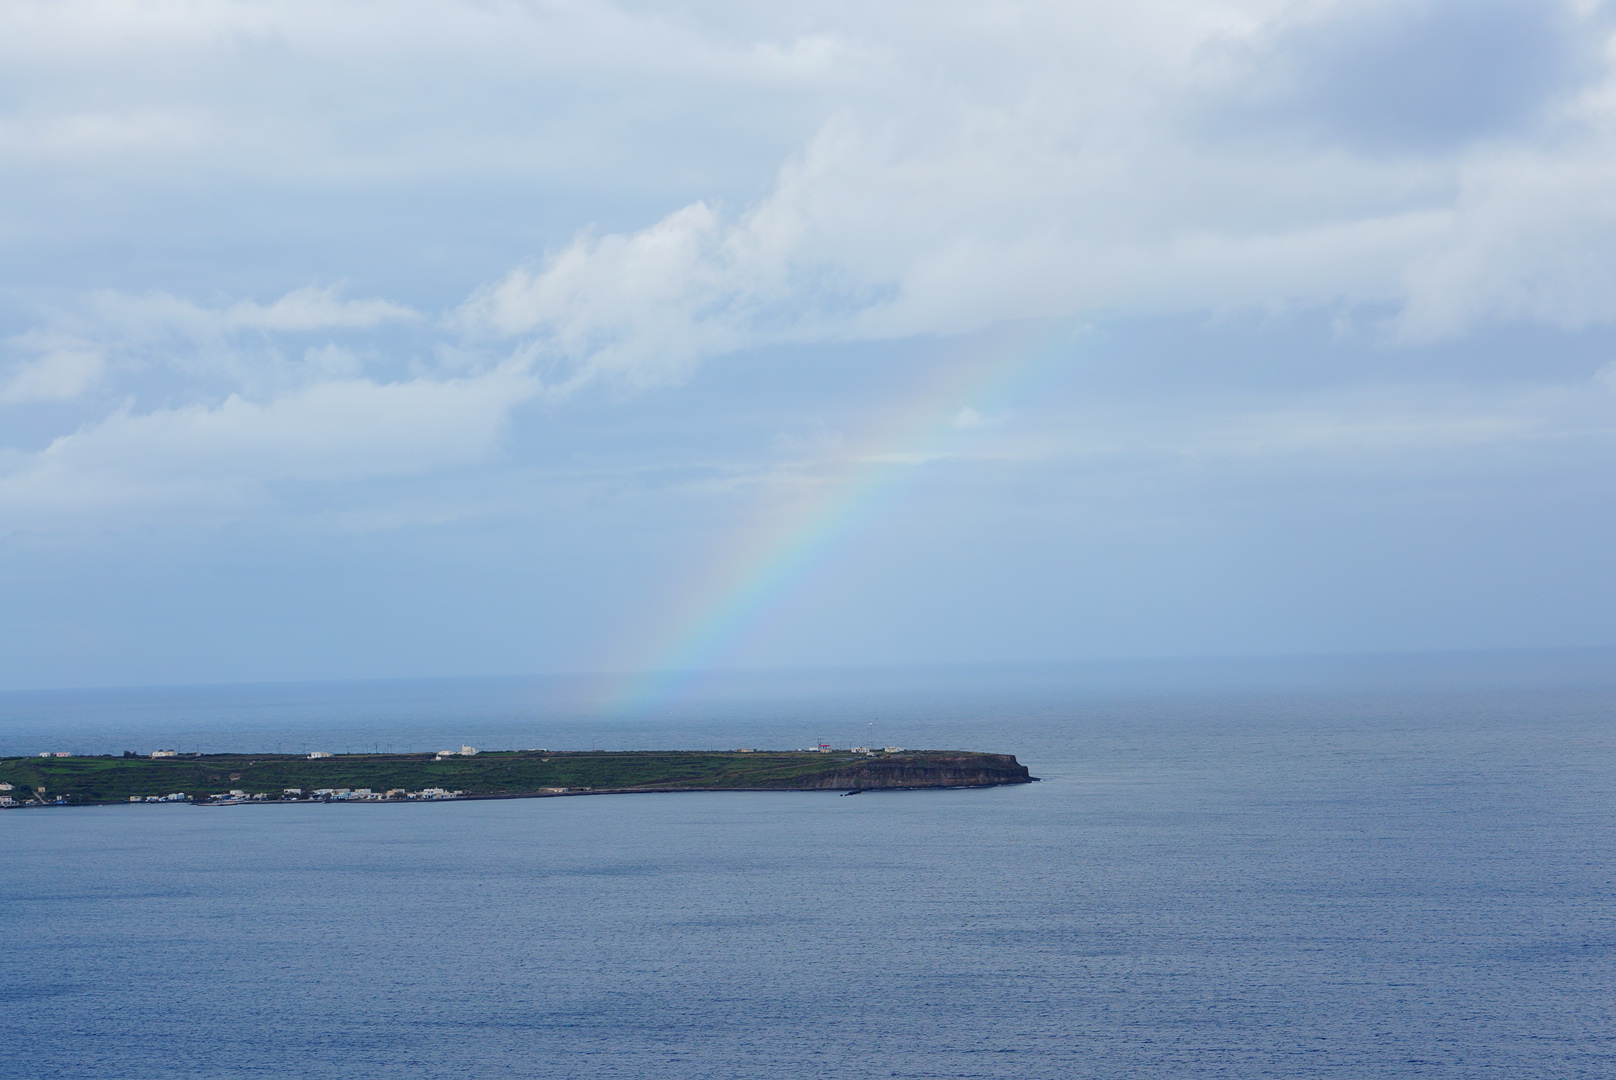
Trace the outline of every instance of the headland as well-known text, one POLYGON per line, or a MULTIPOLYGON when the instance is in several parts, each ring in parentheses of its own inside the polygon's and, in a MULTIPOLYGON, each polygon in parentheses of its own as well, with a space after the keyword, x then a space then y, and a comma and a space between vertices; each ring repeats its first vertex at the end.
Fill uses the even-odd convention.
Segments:
POLYGON ((0 758, 0 808, 176 802, 210 806, 249 803, 427 801, 695 791, 833 791, 845 793, 882 790, 994 787, 1036 781, 1012 755, 957 751, 883 749, 779 751, 480 751, 467 747, 434 753, 308 754, 209 754, 160 751, 153 755, 89 756, 59 754, 0 758))

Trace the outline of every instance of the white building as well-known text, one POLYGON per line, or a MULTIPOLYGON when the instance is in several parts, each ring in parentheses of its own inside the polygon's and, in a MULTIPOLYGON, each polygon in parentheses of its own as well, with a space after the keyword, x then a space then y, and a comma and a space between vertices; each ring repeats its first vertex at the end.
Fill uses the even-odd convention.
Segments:
POLYGON ((169 749, 155 750, 149 756, 153 758, 174 758, 179 756, 177 750, 169 749))
POLYGON ((331 758, 334 756, 332 753, 320 751, 315 751, 308 754, 308 759, 311 760, 331 758))

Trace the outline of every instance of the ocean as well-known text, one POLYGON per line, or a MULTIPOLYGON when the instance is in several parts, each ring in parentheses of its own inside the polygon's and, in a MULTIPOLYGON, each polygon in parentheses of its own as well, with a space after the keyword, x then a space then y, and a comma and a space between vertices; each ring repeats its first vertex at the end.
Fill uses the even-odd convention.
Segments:
POLYGON ((1616 686, 1599 676, 1499 678, 1488 662, 1335 669, 1327 677, 1135 671, 1116 677, 1042 671, 753 676, 698 687, 658 713, 607 721, 587 715, 564 680, 464 680, 0 695, 0 752, 403 748, 544 746, 551 749, 782 747, 875 742, 1015 753, 1042 782, 987 790, 863 793, 711 793, 455 803, 55 809, 0 812, 4 961, 0 1013, 9 1073, 38 1080, 219 1080, 382 1076, 509 1078, 1151 1078, 1607 1078, 1616 1072, 1616 686))

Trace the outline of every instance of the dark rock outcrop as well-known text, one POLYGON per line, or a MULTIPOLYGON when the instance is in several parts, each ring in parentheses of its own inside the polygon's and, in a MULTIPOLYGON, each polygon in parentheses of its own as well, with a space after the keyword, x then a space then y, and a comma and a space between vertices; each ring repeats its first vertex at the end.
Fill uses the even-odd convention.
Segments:
POLYGON ((867 790, 901 788, 976 787, 1029 783, 1034 780, 1027 767, 1019 764, 1013 755, 975 753, 941 754, 934 752, 915 756, 895 755, 873 758, 845 765, 831 771, 781 781, 777 786, 797 790, 867 790))

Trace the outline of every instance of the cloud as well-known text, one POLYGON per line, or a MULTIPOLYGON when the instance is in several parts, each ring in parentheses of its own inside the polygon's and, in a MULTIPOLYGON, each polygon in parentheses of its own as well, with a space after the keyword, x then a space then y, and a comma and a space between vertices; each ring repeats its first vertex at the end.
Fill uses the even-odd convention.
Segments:
POLYGON ((970 429, 959 443, 961 455, 1005 463, 1068 462, 1086 467, 1126 465, 1115 473, 1126 483, 1151 470, 1198 475, 1204 470, 1250 481, 1275 474, 1404 476, 1476 469, 1477 460, 1508 461, 1521 468, 1530 460, 1562 459, 1573 445, 1603 455, 1616 443, 1616 381, 1603 371, 1591 379, 1504 384, 1413 378, 1403 381, 1274 390, 1251 387, 1172 400, 1126 391, 1050 412, 1019 410, 1016 423, 970 429))
POLYGON ((215 315, 224 329, 261 329, 283 331, 303 331, 337 328, 370 328, 389 321, 412 321, 420 317, 417 313, 406 307, 381 299, 341 300, 333 288, 318 288, 310 286, 289 293, 267 306, 248 301, 235 303, 215 315))
POLYGON ((305 332, 320 330, 369 329, 390 322, 413 322, 422 317, 410 308, 379 298, 352 300, 341 298, 336 287, 307 286, 288 293, 267 304, 246 300, 210 307, 160 291, 137 295, 104 290, 92 294, 78 310, 57 317, 124 340, 147 340, 177 335, 200 341, 248 331, 305 332))
MULTIPOLYGON (((1405 343, 1520 319, 1576 328, 1616 320, 1616 96, 1605 17, 1594 5, 1510 0, 1219 0, 824 5, 807 14, 695 2, 657 13, 595 0, 564 4, 67 3, 16 3, 0 14, 0 53, 21 93, 0 108, 0 159, 65 199, 49 225, 64 233, 104 205, 157 207, 117 219, 129 248, 155 251, 150 266, 240 267, 244 252, 273 251, 279 288, 205 302, 178 285, 82 291, 7 342, 18 358, 0 382, 0 402, 77 401, 92 416, 42 450, 12 452, 2 490, 16 505, 71 506, 262 492, 268 485, 411 474, 489 458, 514 403, 603 379, 639 388, 682 381, 707 357, 764 346, 958 335, 1008 322, 1312 307, 1391 314, 1405 343), (339 265, 385 280, 401 250, 413 305, 313 284, 339 265), (236 231, 226 256, 186 230, 210 198, 236 231), (435 277, 442 250, 459 245, 476 271, 435 277), (370 211, 386 221, 374 235, 347 231, 370 211), (89 196, 66 181, 106 177, 89 196), (400 243, 377 255, 376 234, 400 243)), ((8 235, 27 233, 24 210, 6 210, 8 235)))
MULTIPOLYGON (((974 117, 944 137, 899 153, 885 133, 839 117, 781 171, 773 190, 755 205, 729 217, 704 203, 691 203, 638 232, 581 236, 534 267, 520 267, 461 306, 452 322, 470 333, 519 340, 532 356, 565 362, 583 379, 604 375, 642 386, 682 378, 701 357, 758 345, 967 333, 1010 320, 1070 318, 1098 313, 1170 312, 1280 303, 1396 302, 1405 266, 1443 240, 1453 218, 1443 210, 1391 201, 1348 218, 1316 214, 1252 226, 1233 208, 1159 177, 1136 183, 1122 148, 1098 146, 1081 155, 1046 143, 1038 117, 988 124, 974 117)), ((1237 165, 1225 160, 1182 170, 1195 184, 1280 190, 1325 179, 1311 164, 1237 165)))
POLYGON ((407 307, 382 299, 344 299, 336 288, 311 286, 294 290, 267 304, 245 299, 209 307, 162 291, 134 295, 103 289, 46 312, 43 326, 11 337, 4 344, 21 357, 8 380, 0 384, 0 404, 76 399, 108 384, 108 373, 167 368, 189 375, 224 376, 245 390, 332 376, 357 374, 364 363, 357 353, 331 342, 303 348, 304 364, 287 364, 282 339, 287 336, 374 331, 388 324, 410 325, 421 321, 420 315, 407 307))
MULTIPOLYGON (((1460 329, 1488 318, 1510 269, 1499 227, 1533 191, 1498 182, 1507 162, 1532 158, 1558 191, 1580 198, 1558 212, 1602 219, 1595 188, 1611 156, 1610 23, 1599 6, 1570 0, 1172 0, 1075 5, 1053 1, 818 6, 810 16, 698 1, 660 10, 594 0, 563 4, 292 3, 71 0, 12 4, 0 18, 0 57, 27 92, 0 110, 0 156, 50 188, 94 165, 120 197, 155 207, 150 243, 174 244, 196 200, 163 203, 157 191, 201 190, 220 200, 231 228, 293 266, 301 281, 335 258, 363 267, 374 236, 347 232, 376 205, 407 251, 437 229, 469 245, 517 234, 531 260, 475 293, 450 322, 480 340, 500 339, 570 378, 610 377, 638 386, 680 379, 703 357, 760 344, 968 332, 1004 320, 1296 304, 1414 305, 1411 323, 1460 329), (297 211, 264 216, 277 198, 297 211)), ((370 328, 413 318, 403 305, 307 287, 273 302, 200 307, 162 292, 103 297, 97 318, 123 332, 204 335, 370 328)), ((473 280, 417 284, 452 308, 473 280)), ((1504 299, 1496 314, 1531 319, 1554 304, 1504 299)), ((1587 244, 1580 261, 1616 265, 1616 251, 1587 244)))
POLYGON ((1462 187, 1444 240, 1410 261, 1405 272, 1406 304, 1399 321, 1402 335, 1417 340, 1456 334, 1481 323, 1517 320, 1574 328, 1616 321, 1616 138, 1614 134, 1573 154, 1548 155, 1530 151, 1505 152, 1476 162, 1463 172, 1462 187))
POLYGON ((512 408, 540 391, 536 381, 518 372, 499 370, 473 378, 382 383, 361 379, 330 379, 261 403, 233 395, 216 405, 195 405, 136 413, 127 408, 58 438, 41 451, 0 457, 0 505, 13 525, 115 510, 240 505, 261 499, 271 485, 338 483, 411 475, 483 461, 496 451, 512 408))
POLYGON ((736 320, 724 318, 718 309, 747 302, 729 283, 737 276, 753 274, 757 267, 741 264, 714 212, 698 202, 635 234, 581 238, 548 260, 540 272, 520 267, 495 284, 478 291, 454 315, 452 323, 476 335, 530 336, 542 353, 640 382, 682 375, 696 358, 743 345, 736 320))
POLYGON ((1243 53, 1236 62, 1244 89, 1245 122, 1288 127, 1292 135, 1310 134, 1372 152, 1441 153, 1475 139, 1520 131, 1539 121, 1554 100, 1597 71, 1597 45, 1607 27, 1577 16, 1568 6, 1536 0, 1371 0, 1309 7, 1294 6, 1239 46, 1243 53))
POLYGON ((0 403, 9 404, 44 401, 61 401, 74 399, 94 388, 101 380, 105 366, 104 358, 99 350, 86 344, 47 338, 41 341, 36 334, 35 343, 40 352, 37 358, 19 365, 8 380, 0 388, 0 403))
POLYGON ((583 234, 476 294, 453 319, 471 334, 505 339, 581 379, 606 376, 640 386, 681 379, 702 356, 762 345, 973 332, 999 322, 1299 305, 1401 308, 1404 334, 1455 334, 1492 320, 1527 319, 1571 325, 1605 320, 1603 281, 1616 270, 1606 190, 1616 159, 1611 69, 1593 45, 1611 38, 1597 9, 1513 1, 1376 3, 1237 3, 1211 9, 1162 2, 1128 11, 1102 5, 1078 15, 1043 4, 1015 5, 1008 26, 985 25, 952 7, 908 40, 854 17, 843 26, 848 38, 879 34, 886 50, 866 73, 881 89, 847 100, 779 170, 768 192, 739 209, 692 201, 639 230, 583 234), (972 34, 987 59, 975 64, 961 51, 972 34), (1320 137, 1298 138, 1299 123, 1320 137))

